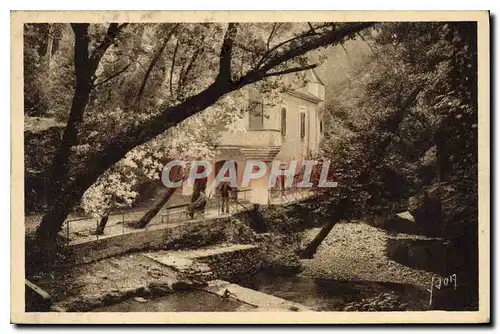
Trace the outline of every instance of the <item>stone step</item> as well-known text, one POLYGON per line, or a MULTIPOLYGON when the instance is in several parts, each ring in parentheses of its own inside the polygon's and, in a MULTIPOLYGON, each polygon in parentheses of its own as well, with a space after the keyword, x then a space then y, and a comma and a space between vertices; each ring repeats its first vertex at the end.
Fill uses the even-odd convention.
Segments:
POLYGON ((208 281, 208 286, 203 288, 204 291, 213 293, 225 298, 232 298, 254 306, 264 311, 291 311, 310 312, 314 312, 315 310, 307 306, 270 295, 222 280, 214 280, 209 282, 208 281))
POLYGON ((220 255, 251 250, 259 248, 255 245, 239 244, 231 244, 222 246, 202 248, 193 250, 165 251, 157 251, 144 254, 142 255, 156 262, 181 272, 202 274, 210 272, 213 269, 204 263, 203 264, 203 259, 220 255))
POLYGON ((258 245, 246 244, 233 244, 221 246, 209 247, 192 250, 166 251, 151 252, 144 255, 158 262, 166 261, 167 263, 171 263, 171 259, 178 259, 176 258, 189 259, 194 260, 221 254, 226 253, 235 252, 253 249, 258 248, 258 245))

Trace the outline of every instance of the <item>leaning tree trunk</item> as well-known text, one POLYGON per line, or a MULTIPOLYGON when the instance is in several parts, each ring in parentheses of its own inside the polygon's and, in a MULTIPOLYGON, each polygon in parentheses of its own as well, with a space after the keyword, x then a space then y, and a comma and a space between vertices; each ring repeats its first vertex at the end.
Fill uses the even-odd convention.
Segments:
POLYGON ((52 162, 49 177, 49 181, 47 187, 48 201, 48 209, 41 222, 37 230, 37 238, 40 242, 40 246, 46 246, 55 240, 60 229, 69 212, 82 195, 78 190, 68 186, 69 181, 68 179, 70 168, 70 156, 72 147, 77 144, 78 138, 78 129, 79 125, 82 121, 85 110, 90 98, 90 93, 93 87, 92 77, 96 71, 99 60, 93 60, 89 59, 89 50, 90 38, 88 32, 89 24, 74 24, 73 28, 75 36, 74 61, 76 83, 69 115, 66 127, 60 145, 52 162))
POLYGON ((146 212, 142 218, 134 225, 134 228, 138 228, 137 229, 146 227, 151 221, 159 212, 163 207, 170 199, 175 192, 177 188, 168 188, 166 193, 163 196, 150 210, 146 212))
POLYGON ((323 241, 328 235, 333 228, 337 223, 340 219, 334 219, 327 223, 316 236, 302 252, 300 256, 303 259, 312 259, 316 252, 318 248, 323 241))
POLYGON ((300 255, 300 258, 305 259, 312 259, 316 252, 318 248, 323 241, 328 235, 335 225, 342 219, 347 208, 348 204, 346 199, 342 199, 337 206, 336 211, 332 218, 320 231, 315 237, 302 252, 300 255))
POLYGON ((95 234, 98 235, 102 235, 107 224, 109 217, 110 216, 106 215, 102 217, 95 231, 95 234))

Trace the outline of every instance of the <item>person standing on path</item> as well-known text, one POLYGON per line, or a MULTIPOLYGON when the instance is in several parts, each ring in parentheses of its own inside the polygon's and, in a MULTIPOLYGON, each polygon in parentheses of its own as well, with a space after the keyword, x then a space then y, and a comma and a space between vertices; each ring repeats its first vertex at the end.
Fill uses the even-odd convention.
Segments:
POLYGON ((226 208, 226 213, 229 213, 229 185, 227 182, 223 182, 219 184, 218 189, 220 194, 221 200, 221 210, 223 214, 224 212, 224 208, 226 208))

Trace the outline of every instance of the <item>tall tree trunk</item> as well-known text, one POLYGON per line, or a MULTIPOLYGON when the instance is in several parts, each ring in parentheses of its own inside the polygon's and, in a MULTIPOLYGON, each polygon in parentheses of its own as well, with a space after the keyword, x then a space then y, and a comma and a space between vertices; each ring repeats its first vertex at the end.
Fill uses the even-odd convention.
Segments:
POLYGON ((37 238, 39 241, 40 246, 47 246, 55 241, 57 234, 60 230, 60 226, 61 227, 70 211, 71 207, 62 205, 58 205, 50 207, 48 212, 44 215, 40 224, 37 229, 37 238), (56 222, 56 224, 53 223, 56 222))
MULTIPOLYGON (((37 237, 41 247, 46 246, 50 243, 55 241, 57 235, 69 212, 81 198, 86 190, 95 182, 102 172, 92 177, 86 176, 83 182, 69 181, 70 161, 71 148, 78 143, 78 129, 84 115, 93 87, 93 78, 102 56, 113 42, 123 25, 119 26, 115 22, 109 25, 107 34, 103 41, 89 54, 90 37, 88 33, 89 24, 83 24, 71 24, 75 35, 74 62, 76 83, 69 115, 67 123, 60 146, 52 162, 47 189, 47 211, 37 229, 37 237)), ((98 170, 95 165, 88 169, 98 170)))
POLYGON ((51 60, 53 52, 54 31, 54 29, 53 24, 49 24, 49 28, 47 40, 47 49, 46 53, 47 65, 49 68, 51 60))
POLYGON ((69 186, 64 188, 56 197, 52 197, 49 205, 36 232, 37 239, 41 248, 55 242, 57 235, 69 213, 72 209, 79 201, 84 192, 81 187, 73 186, 69 186))
POLYGON ((163 196, 150 210, 146 212, 142 218, 134 225, 134 228, 143 228, 147 226, 150 222, 159 212, 163 207, 170 199, 175 192, 177 188, 168 188, 166 193, 163 196))
MULTIPOLYGON (((39 237, 49 242, 54 240, 62 225, 67 215, 81 197, 84 191, 80 193, 78 189, 68 184, 70 150, 76 141, 77 135, 77 122, 70 117, 66 130, 60 147, 52 164, 47 192, 48 193, 47 204, 47 212, 44 216, 37 230, 39 237)), ((71 110, 77 110, 78 113, 83 112, 88 101, 88 96, 89 90, 84 92, 80 91, 82 88, 77 87, 75 93, 71 110)))
POLYGON ((68 177, 69 167, 69 158, 72 147, 77 144, 78 128, 83 118, 84 113, 90 97, 90 93, 92 89, 92 78, 93 73, 88 58, 88 50, 90 39, 88 32, 88 25, 83 25, 74 28, 75 36, 74 64, 75 70, 76 83, 69 115, 66 127, 60 145, 52 162, 50 171, 49 198, 49 206, 54 205, 54 201, 63 190, 68 177))
MULTIPOLYGON (((167 202, 168 202, 175 192, 177 188, 167 188, 166 192, 158 202, 149 210, 139 220, 134 226, 134 228, 143 228, 147 226, 150 222, 159 212, 167 202)), ((170 179, 172 179, 176 182, 182 180, 184 175, 184 169, 179 166, 175 166, 170 170, 169 175, 170 179)))
POLYGON ((107 224, 109 217, 108 215, 102 217, 95 231, 95 234, 98 235, 102 235, 107 224))
POLYGON ((73 198, 76 194, 69 195, 68 193, 75 191, 68 187, 67 181, 70 168, 69 164, 69 160, 71 149, 77 142, 78 127, 83 117, 84 112, 89 100, 90 92, 92 88, 91 71, 89 67, 88 54, 88 48, 90 41, 88 33, 88 25, 79 25, 74 27, 75 39, 75 51, 74 51, 76 84, 69 116, 63 137, 60 145, 52 163, 49 177, 47 205, 48 209, 41 222, 37 230, 37 237, 42 245, 55 241, 56 236, 69 212, 73 206, 69 198, 73 198))

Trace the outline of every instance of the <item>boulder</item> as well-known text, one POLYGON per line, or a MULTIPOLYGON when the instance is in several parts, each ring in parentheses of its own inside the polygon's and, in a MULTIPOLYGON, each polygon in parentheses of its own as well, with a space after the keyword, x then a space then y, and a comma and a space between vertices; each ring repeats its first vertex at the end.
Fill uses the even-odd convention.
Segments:
POLYGON ((174 281, 170 279, 164 278, 159 280, 151 282, 148 286, 148 287, 152 294, 156 294, 154 295, 161 294, 166 294, 170 293, 174 290, 172 286, 173 286, 174 281))

